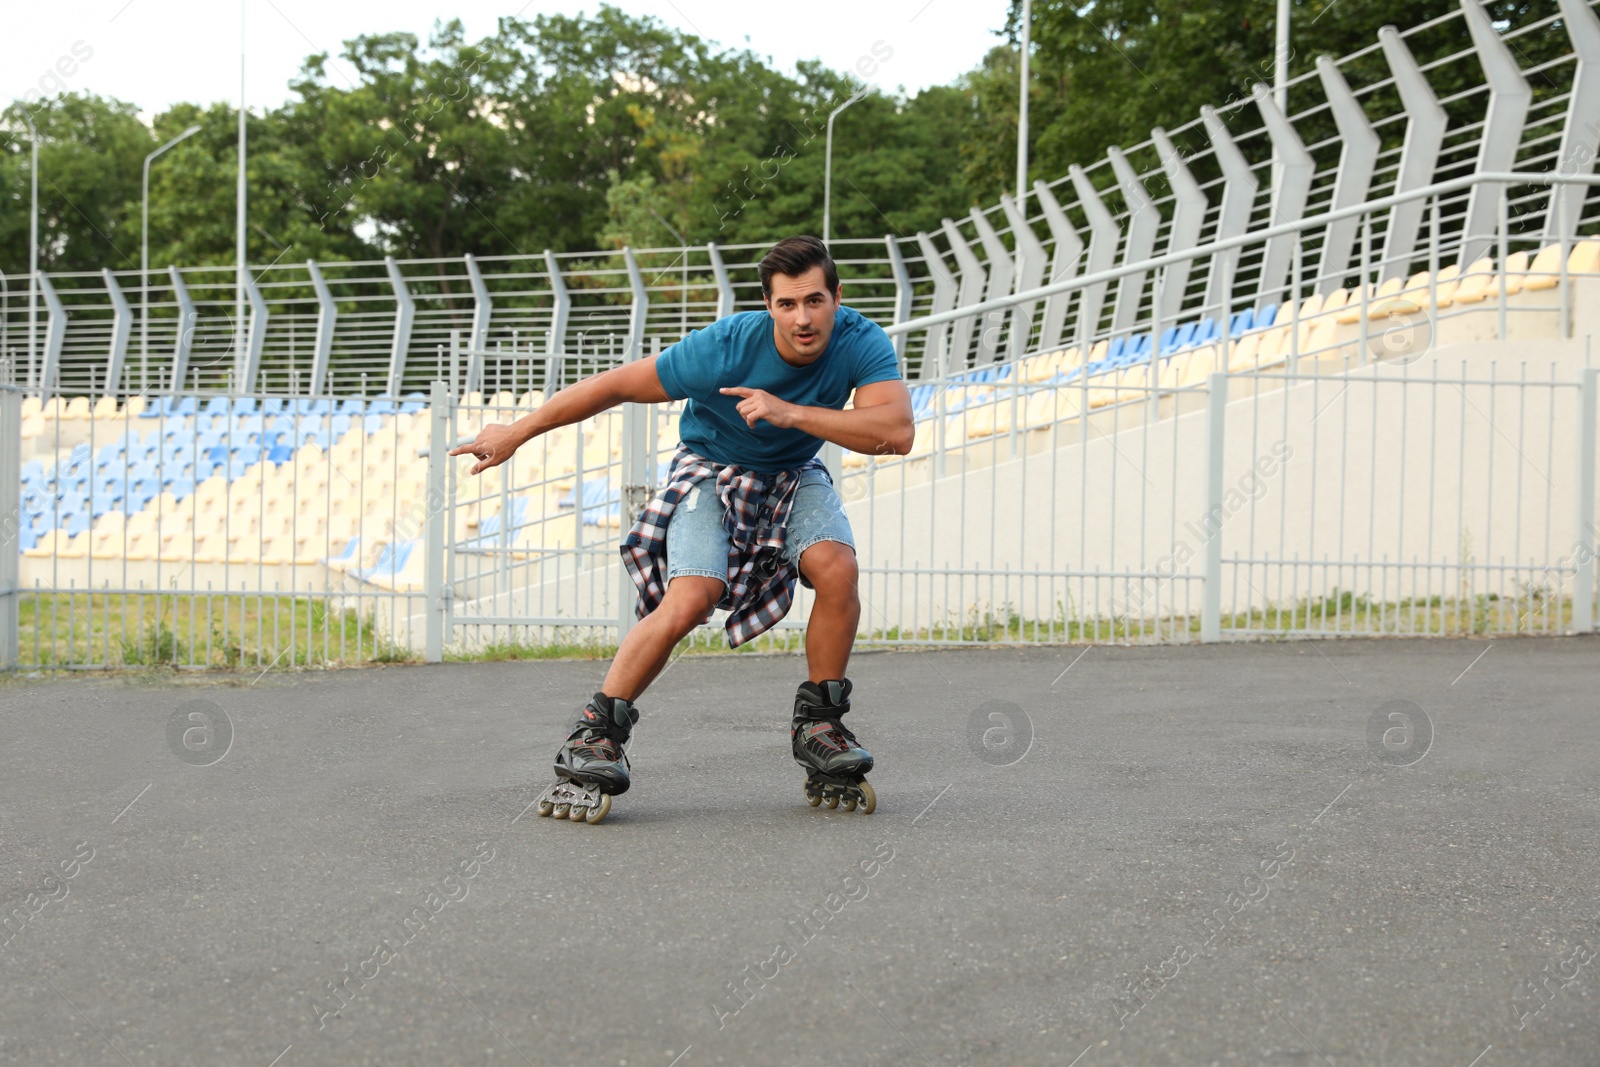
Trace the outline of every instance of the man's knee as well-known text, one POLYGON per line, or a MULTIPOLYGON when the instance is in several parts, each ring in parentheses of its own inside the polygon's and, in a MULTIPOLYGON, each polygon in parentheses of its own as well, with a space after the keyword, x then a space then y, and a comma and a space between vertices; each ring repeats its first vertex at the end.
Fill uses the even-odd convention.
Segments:
POLYGON ((817 542, 805 549, 800 558, 800 570, 819 596, 832 597, 857 598, 858 567, 854 550, 844 543, 826 540, 817 542))
POLYGON ((706 620, 722 597, 724 583, 718 579, 695 575, 685 575, 672 580, 662 601, 656 611, 664 616, 674 628, 685 634, 706 620))

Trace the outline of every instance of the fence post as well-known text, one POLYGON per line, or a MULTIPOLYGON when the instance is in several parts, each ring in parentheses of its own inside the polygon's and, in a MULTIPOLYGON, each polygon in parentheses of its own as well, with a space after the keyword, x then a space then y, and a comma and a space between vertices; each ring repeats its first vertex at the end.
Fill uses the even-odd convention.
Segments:
MULTIPOLYGON (((653 408, 640 404, 626 404, 622 410, 623 430, 619 501, 621 534, 624 538, 649 502, 654 476, 655 443, 653 408)), ((617 593, 618 644, 635 625, 636 589, 619 554, 616 558, 618 564, 617 593)), ((642 359, 644 348, 643 336, 631 337, 624 359, 631 362, 642 359)), ((650 338, 650 356, 658 356, 661 349, 661 337, 650 338)))
POLYGON ((1210 374, 1208 383, 1207 428, 1208 432, 1204 527, 1208 535, 1205 541, 1201 638, 1202 642, 1211 643, 1221 641, 1222 547, 1221 543, 1224 485, 1223 460, 1225 437, 1225 415, 1227 400, 1227 374, 1218 372, 1210 374))
POLYGON ((426 597, 425 663, 442 663, 445 630, 446 591, 445 556, 446 521, 449 513, 446 478, 449 464, 450 434, 450 398, 444 380, 434 380, 430 387, 430 446, 428 456, 428 487, 426 495, 425 562, 424 584, 426 597))
POLYGON ((22 518, 20 507, 21 447, 21 392, 0 387, 0 670, 17 667, 19 659, 20 537, 22 518))
POLYGON ((1594 629, 1595 562, 1593 553, 1596 546, 1595 527, 1596 452, 1597 386, 1600 370, 1589 366, 1582 371, 1580 397, 1578 484, 1576 523, 1578 532, 1576 554, 1578 564, 1574 581, 1572 632, 1591 633, 1594 629))

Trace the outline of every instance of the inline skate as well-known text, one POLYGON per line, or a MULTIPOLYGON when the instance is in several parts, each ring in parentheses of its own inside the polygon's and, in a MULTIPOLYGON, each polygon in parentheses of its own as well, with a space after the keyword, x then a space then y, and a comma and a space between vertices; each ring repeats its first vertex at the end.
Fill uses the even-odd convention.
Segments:
POLYGON ((874 759, 840 720, 850 709, 849 697, 852 687, 848 678, 815 683, 808 681, 800 685, 796 695, 791 731, 793 759, 809 773, 804 789, 809 804, 814 807, 825 804, 831 809, 843 804, 846 811, 860 810, 870 815, 876 808, 875 792, 864 777, 873 767, 874 759))
POLYGON ((630 785, 629 767, 624 748, 640 713, 629 701, 597 693, 585 707, 555 757, 554 768, 558 781, 544 792, 536 802, 539 815, 597 824, 609 814, 613 797, 626 792, 630 785))

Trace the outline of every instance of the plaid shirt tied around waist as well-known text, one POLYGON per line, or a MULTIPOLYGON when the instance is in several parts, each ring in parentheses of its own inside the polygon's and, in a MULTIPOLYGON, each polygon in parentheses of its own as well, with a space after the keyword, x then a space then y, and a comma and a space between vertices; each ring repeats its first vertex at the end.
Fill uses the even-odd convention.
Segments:
POLYGON ((717 607, 730 611, 725 627, 730 647, 737 647, 757 637, 784 618, 791 606, 798 568, 783 558, 786 528, 801 475, 810 470, 828 471, 817 457, 798 468, 764 476, 734 465, 718 465, 680 445, 664 486, 645 509, 621 545, 624 564, 640 593, 636 616, 643 618, 660 605, 666 590, 666 541, 669 519, 680 502, 702 482, 714 481, 714 490, 723 510, 723 525, 730 542, 727 569, 728 587, 717 607), (768 512, 766 498, 770 494, 776 498, 768 512))

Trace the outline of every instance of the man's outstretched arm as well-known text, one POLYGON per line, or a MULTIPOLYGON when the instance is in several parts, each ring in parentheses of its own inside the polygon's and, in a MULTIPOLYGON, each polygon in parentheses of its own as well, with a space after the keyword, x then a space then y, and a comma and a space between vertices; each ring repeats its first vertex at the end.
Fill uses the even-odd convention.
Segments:
POLYGON ((479 460, 468 473, 475 474, 504 462, 523 444, 537 436, 563 426, 579 422, 624 402, 663 403, 671 401, 660 381, 656 368, 656 357, 650 357, 609 370, 582 380, 558 392, 536 410, 509 425, 495 424, 484 426, 474 441, 451 450, 450 456, 471 454, 479 460))
POLYGON ((911 450, 914 439, 913 411, 909 392, 903 380, 892 380, 861 386, 856 391, 853 406, 844 410, 792 404, 763 391, 745 388, 722 388, 721 393, 742 398, 738 405, 738 412, 752 428, 761 420, 782 428, 797 428, 815 437, 866 455, 907 455, 911 450))

